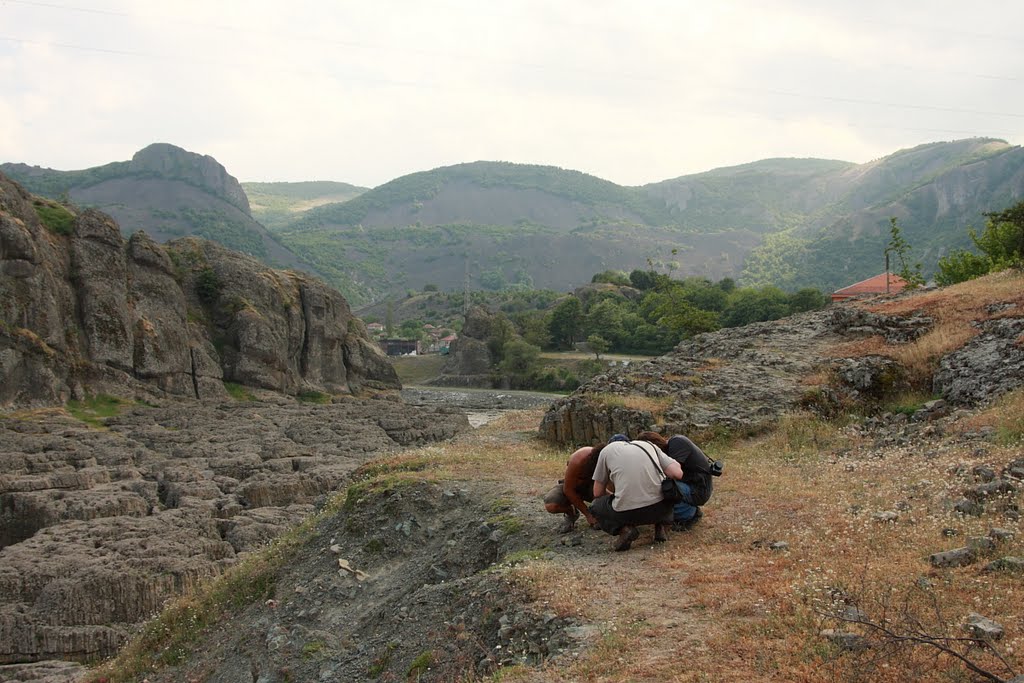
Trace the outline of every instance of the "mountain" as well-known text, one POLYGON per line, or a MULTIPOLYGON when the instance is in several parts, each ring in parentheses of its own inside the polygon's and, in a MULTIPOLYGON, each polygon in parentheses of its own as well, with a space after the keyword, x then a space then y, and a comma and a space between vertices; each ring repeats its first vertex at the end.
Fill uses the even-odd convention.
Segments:
POLYGON ((298 267, 302 260, 277 241, 270 232, 252 217, 248 197, 237 180, 213 157, 196 154, 168 144, 159 143, 150 145, 136 153, 132 159, 78 171, 61 171, 16 163, 1 164, 0 170, 35 194, 54 199, 67 199, 79 206, 97 208, 112 216, 119 224, 125 236, 142 229, 159 243, 185 236, 198 236, 215 241, 231 249, 249 254, 273 266, 298 267))
POLYGON ((187 235, 202 236, 257 257, 271 265, 315 269, 357 307, 434 287, 461 292, 468 278, 471 289, 538 288, 567 292, 603 270, 657 269, 675 276, 733 277, 746 286, 775 285, 792 290, 808 286, 831 290, 882 272, 891 218, 896 216, 913 261, 921 261, 926 277, 934 271, 938 258, 956 248, 970 247, 968 227, 984 227, 984 212, 1003 210, 1024 197, 1024 150, 997 139, 977 138, 921 145, 863 164, 821 159, 771 159, 684 176, 639 187, 625 187, 581 172, 548 166, 479 161, 409 174, 370 190, 334 182, 239 184, 216 160, 162 144, 148 146, 129 161, 68 173, 9 163, 0 168, 38 194, 101 208, 117 218, 127 233, 142 228, 159 241, 187 235), (253 218, 255 214, 273 226, 273 235, 253 218))
POLYGON ((589 280, 594 273, 608 268, 645 268, 648 262, 670 266, 677 258, 672 249, 684 252, 693 272, 717 278, 737 272, 741 258, 761 240, 752 230, 726 228, 695 231, 678 223, 664 200, 640 188, 624 187, 583 173, 553 167, 494 162, 474 162, 404 176, 369 191, 350 201, 315 208, 278 233, 283 242, 312 261, 313 265, 358 304, 433 283, 443 289, 461 289, 468 271, 472 288, 497 289, 510 285, 566 290, 589 280))
POLYGON ((812 286, 830 290, 882 272, 891 216, 897 218, 904 238, 911 244, 913 260, 921 262, 927 275, 933 272, 938 258, 955 248, 969 248, 968 228, 984 226, 984 213, 1004 209, 1024 197, 1024 150, 1000 140, 981 138, 922 145, 861 165, 835 161, 784 159, 768 160, 674 179, 644 187, 669 202, 680 223, 705 227, 742 227, 760 233, 765 238, 745 259, 739 281, 747 285, 776 285, 788 288, 812 286))
POLYGON ((240 184, 248 198, 253 217, 272 231, 279 229, 292 222, 301 214, 322 204, 344 202, 360 195, 368 189, 344 183, 328 181, 307 181, 305 182, 244 182, 240 184))
POLYGON ((278 232, 282 241, 304 256, 358 305, 433 284, 442 289, 460 290, 468 274, 472 288, 491 289, 519 285, 566 291, 605 269, 658 268, 678 276, 735 277, 748 286, 772 284, 791 289, 809 286, 830 290, 882 272, 891 216, 897 218, 914 257, 930 275, 940 255, 969 246, 968 227, 984 225, 983 213, 1003 209, 1024 196, 1024 150, 1000 140, 982 138, 922 145, 864 164, 818 159, 770 159, 681 177, 639 187, 624 187, 583 173, 554 167, 492 162, 462 164, 404 176, 342 203, 315 207, 278 232))

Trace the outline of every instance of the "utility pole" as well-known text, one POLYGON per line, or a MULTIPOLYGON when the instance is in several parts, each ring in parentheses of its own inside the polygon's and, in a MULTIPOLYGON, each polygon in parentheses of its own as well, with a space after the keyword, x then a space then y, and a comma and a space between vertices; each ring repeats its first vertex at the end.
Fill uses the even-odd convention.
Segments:
POLYGON ((886 294, 890 294, 890 279, 889 272, 890 268, 889 251, 890 250, 886 249, 885 254, 885 267, 886 289, 886 294))
POLYGON ((469 274, 469 255, 468 250, 465 253, 465 263, 464 286, 464 304, 463 309, 464 317, 468 315, 470 297, 469 290, 470 281, 469 274))

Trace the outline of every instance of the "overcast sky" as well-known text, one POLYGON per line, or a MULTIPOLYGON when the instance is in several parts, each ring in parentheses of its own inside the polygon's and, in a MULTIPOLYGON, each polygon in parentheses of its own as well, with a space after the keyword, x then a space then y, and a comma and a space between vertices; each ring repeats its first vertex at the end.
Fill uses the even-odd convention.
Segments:
POLYGON ((0 0, 0 161, 20 161, 69 171, 126 159, 150 142, 167 142, 216 158, 239 180, 338 180, 371 187, 407 173, 478 159, 547 164, 584 171, 622 184, 635 185, 770 157, 820 157, 865 162, 923 142, 991 135, 1019 145, 1024 139, 1024 2, 992 0, 722 1, 620 0, 445 0, 438 2, 319 0, 0 0))

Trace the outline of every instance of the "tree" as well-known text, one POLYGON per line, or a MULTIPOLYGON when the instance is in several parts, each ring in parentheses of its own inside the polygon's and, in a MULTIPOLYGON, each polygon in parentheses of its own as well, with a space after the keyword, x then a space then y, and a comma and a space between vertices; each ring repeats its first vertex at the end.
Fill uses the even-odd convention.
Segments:
POLYGON ((659 274, 651 269, 646 271, 637 269, 631 272, 629 276, 630 282, 634 288, 644 291, 654 289, 659 283, 659 274))
POLYGON ((551 346, 552 338, 549 329, 549 316, 541 312, 535 312, 529 315, 526 315, 522 318, 520 326, 520 332, 524 340, 533 345, 543 349, 551 346))
POLYGON ((593 275, 591 282, 594 283, 609 283, 617 285, 628 286, 632 283, 630 279, 624 272, 613 270, 607 270, 593 275))
POLYGON ((563 348, 570 349, 578 337, 583 320, 583 312, 582 305, 577 297, 569 297, 557 305, 552 312, 549 327, 550 334, 555 344, 563 348))
POLYGON ((505 348, 506 344, 517 337, 515 327, 507 317, 500 312, 491 319, 486 342, 488 349, 491 354, 492 362, 499 363, 503 360, 505 348))
POLYGON ((908 289, 912 289, 924 284, 924 279, 921 273, 921 263, 912 264, 908 263, 909 254, 911 247, 902 236, 896 217, 891 217, 890 222, 890 241, 885 250, 888 268, 888 254, 895 254, 898 261, 899 269, 894 272, 906 281, 908 289))
POLYGON ((605 299, 592 305, 585 317, 585 331, 602 336, 607 340, 614 343, 623 336, 622 320, 625 313, 625 306, 613 300, 605 299))
POLYGON ((605 339, 599 335, 593 334, 586 339, 591 351, 595 353, 595 359, 600 360, 601 353, 607 352, 610 347, 610 343, 605 339))
POLYGON ((988 219, 986 227, 982 235, 978 237, 971 233, 972 239, 975 243, 990 260, 992 264, 991 270, 999 270, 1011 267, 1021 267, 1024 263, 1024 200, 1004 211, 984 214, 988 219))
POLYGON ((790 313, 790 308, 787 295, 779 289, 774 287, 765 287, 760 289, 742 288, 735 290, 730 297, 730 301, 721 318, 722 325, 726 327, 738 327, 754 322, 773 320, 786 316, 790 313))
POLYGON ((699 333, 711 331, 718 329, 718 315, 714 312, 701 309, 695 306, 686 298, 687 288, 677 283, 666 290, 649 293, 643 301, 643 306, 646 310, 648 319, 667 329, 676 342, 699 333))
POLYGON ((421 340, 425 334, 422 321, 417 319, 408 319, 401 324, 398 329, 398 333, 401 338, 408 339, 414 339, 421 340))
POLYGON ((965 250, 957 250, 948 255, 939 259, 936 282, 941 285, 947 285, 965 281, 995 271, 1024 265, 1024 200, 1003 211, 984 214, 988 219, 985 229, 979 237, 972 227, 969 232, 972 241, 983 254, 979 255, 965 250))
POLYGON ((990 271, 992 263, 986 256, 980 256, 966 250, 958 249, 945 256, 939 258, 938 269, 935 276, 936 283, 941 286, 945 286, 973 279, 986 274, 990 271))
POLYGON ((513 339, 505 343, 501 351, 503 357, 498 367, 501 372, 519 380, 525 380, 535 371, 540 357, 540 349, 533 345, 521 339, 513 339))
POLYGON ((821 309, 825 306, 828 300, 822 292, 814 288, 804 288, 792 294, 789 298, 789 304, 792 312, 802 312, 821 309))

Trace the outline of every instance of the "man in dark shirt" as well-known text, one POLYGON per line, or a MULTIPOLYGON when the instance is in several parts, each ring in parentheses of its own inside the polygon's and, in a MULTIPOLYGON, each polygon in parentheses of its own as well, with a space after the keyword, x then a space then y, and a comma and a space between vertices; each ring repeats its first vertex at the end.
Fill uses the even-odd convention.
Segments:
POLYGON ((657 445, 682 467, 684 477, 676 484, 682 494, 682 501, 675 505, 673 511, 673 530, 688 530, 704 516, 700 508, 710 499, 713 490, 711 470, 712 462, 696 444, 686 436, 675 435, 668 439, 653 432, 644 432, 638 437, 657 445))

